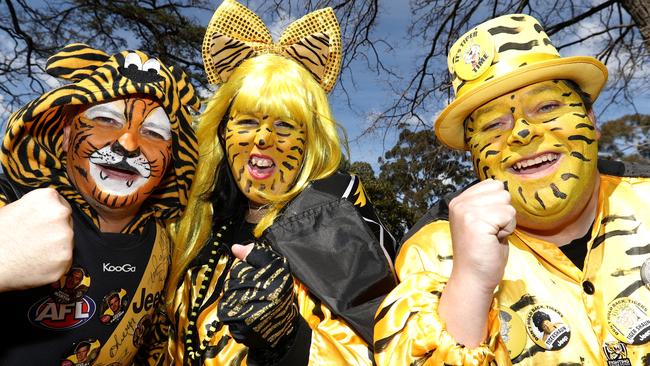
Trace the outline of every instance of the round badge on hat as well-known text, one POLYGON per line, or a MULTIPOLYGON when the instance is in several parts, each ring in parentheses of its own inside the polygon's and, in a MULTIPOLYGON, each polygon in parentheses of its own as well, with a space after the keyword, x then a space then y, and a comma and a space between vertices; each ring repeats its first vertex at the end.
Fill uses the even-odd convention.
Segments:
POLYGON ((650 319, 647 314, 647 308, 638 301, 625 297, 612 301, 609 305, 607 315, 607 321, 609 330, 615 338, 628 344, 637 345, 644 344, 650 341, 650 319))
POLYGON ((495 56, 495 44, 491 36, 487 31, 480 29, 475 29, 467 33, 459 40, 454 45, 449 54, 449 60, 450 72, 455 72, 459 78, 467 81, 476 79, 486 72, 489 68, 495 56))
POLYGON ((646 287, 646 288, 650 289, 650 258, 646 259, 641 267, 640 272, 640 276, 643 283, 646 287))
POLYGON ((526 329, 523 321, 518 314, 508 307, 500 306, 499 308, 500 330, 500 335, 508 350, 511 359, 515 358, 521 354, 525 347, 527 338, 526 333, 526 329))
POLYGON ((559 350, 566 346, 570 338, 570 328, 560 312, 556 308, 546 305, 539 305, 532 308, 529 312, 527 316, 526 328, 531 339, 539 346, 547 350, 559 350))

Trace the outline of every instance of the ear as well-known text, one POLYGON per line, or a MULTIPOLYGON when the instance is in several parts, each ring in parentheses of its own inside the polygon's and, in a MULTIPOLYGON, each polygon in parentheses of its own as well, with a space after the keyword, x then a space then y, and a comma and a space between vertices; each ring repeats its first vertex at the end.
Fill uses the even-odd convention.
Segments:
POLYGON ((64 136, 63 134, 62 150, 66 153, 68 152, 68 147, 70 139, 70 127, 71 123, 67 122, 63 129, 64 136))
POLYGON ((46 67, 46 72, 50 75, 75 82, 87 77, 96 69, 103 64, 109 59, 108 55, 102 51, 93 48, 87 45, 79 43, 75 43, 65 47, 59 52, 48 59, 46 67))
POLYGON ((597 121, 594 112, 593 114, 593 109, 590 109, 587 113, 588 118, 589 118, 593 125, 595 129, 596 135, 596 140, 599 140, 601 136, 601 132, 598 127, 597 125, 597 121))

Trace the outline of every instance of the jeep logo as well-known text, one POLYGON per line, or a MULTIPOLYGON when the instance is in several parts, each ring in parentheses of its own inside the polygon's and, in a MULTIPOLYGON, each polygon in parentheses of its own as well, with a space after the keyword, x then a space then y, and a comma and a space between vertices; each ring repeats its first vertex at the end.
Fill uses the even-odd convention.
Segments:
POLYGON ((112 265, 109 263, 103 263, 103 272, 134 272, 136 271, 136 267, 130 264, 124 264, 120 266, 118 265, 112 265))

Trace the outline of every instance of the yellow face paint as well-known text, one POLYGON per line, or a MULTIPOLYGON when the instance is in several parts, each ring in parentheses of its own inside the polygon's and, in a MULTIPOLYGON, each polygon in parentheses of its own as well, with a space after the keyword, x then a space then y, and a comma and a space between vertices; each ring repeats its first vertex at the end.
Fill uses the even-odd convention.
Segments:
POLYGON ((493 178, 504 182, 512 197, 512 203, 518 213, 518 222, 524 223, 530 228, 547 228, 574 214, 585 206, 594 188, 597 165, 597 132, 578 94, 562 81, 545 81, 525 87, 497 98, 477 109, 468 118, 465 129, 466 143, 469 147, 474 167, 479 179, 493 178))
POLYGON ((248 199, 257 204, 266 204, 269 200, 262 195, 276 195, 286 193, 292 187, 301 167, 304 155, 306 132, 302 123, 286 118, 255 112, 245 112, 233 110, 226 125, 225 141, 227 158, 234 178, 239 188, 248 199))

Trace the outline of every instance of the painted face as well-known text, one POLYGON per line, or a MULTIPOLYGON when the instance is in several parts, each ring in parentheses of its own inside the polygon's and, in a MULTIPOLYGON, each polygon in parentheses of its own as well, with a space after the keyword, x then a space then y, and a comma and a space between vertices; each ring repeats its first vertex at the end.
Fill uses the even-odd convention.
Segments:
POLYGON ((67 127, 64 144, 67 154, 67 173, 79 191, 92 206, 111 210, 138 209, 145 200, 160 183, 171 160, 171 140, 172 136, 169 118, 157 101, 147 98, 128 98, 91 106, 74 116, 71 124, 67 127))
POLYGON ((504 181, 512 197, 512 203, 518 213, 518 224, 535 229, 549 228, 567 219, 571 219, 585 207, 594 188, 597 163, 597 131, 578 94, 562 81, 545 81, 528 86, 495 99, 474 111, 468 119, 465 130, 466 140, 470 150, 474 167, 480 180, 491 178, 504 181))
POLYGON ((233 110, 226 126, 225 142, 228 161, 233 175, 239 188, 250 201, 259 204, 269 203, 259 194, 283 194, 290 190, 300 170, 304 156, 306 132, 303 124, 289 119, 260 113, 244 112, 233 110))

